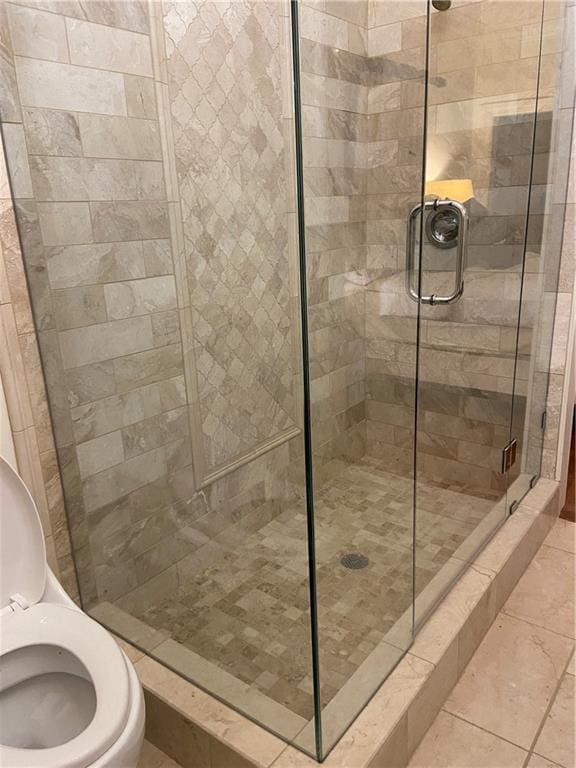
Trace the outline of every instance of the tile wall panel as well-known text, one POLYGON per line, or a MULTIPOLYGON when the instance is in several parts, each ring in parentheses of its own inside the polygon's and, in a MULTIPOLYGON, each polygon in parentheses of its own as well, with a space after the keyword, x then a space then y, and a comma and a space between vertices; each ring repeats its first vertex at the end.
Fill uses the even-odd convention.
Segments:
MULTIPOLYGON (((46 4, 41 10, 22 3, 5 3, 2 11, 8 16, 15 78, 6 80, 12 89, 4 95, 2 110, 12 185, 46 380, 82 597, 86 607, 103 598, 113 599, 146 580, 146 573, 136 567, 136 551, 124 547, 120 564, 118 550, 127 496, 186 469, 192 473, 189 423, 185 412, 184 367, 170 235, 159 120, 156 103, 148 13, 145 3, 74 3, 46 4)), ((176 493, 157 502, 167 512, 180 497, 176 493)))

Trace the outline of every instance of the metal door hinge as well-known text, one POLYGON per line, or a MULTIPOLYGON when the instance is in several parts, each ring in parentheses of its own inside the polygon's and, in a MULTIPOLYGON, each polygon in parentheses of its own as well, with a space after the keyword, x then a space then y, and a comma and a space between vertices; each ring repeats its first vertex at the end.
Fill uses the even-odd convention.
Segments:
POLYGON ((539 475, 536 475, 532 477, 530 481, 530 489, 533 489, 538 481, 539 479, 539 475))
POLYGON ((502 451, 502 462, 501 473, 504 474, 512 467, 515 462, 516 458, 517 446, 517 440, 513 438, 509 443, 502 451))
POLYGON ((541 429, 544 431, 546 429, 547 421, 547 412, 545 409, 542 413, 541 420, 541 429))
POLYGON ((513 514, 518 508, 520 503, 518 502, 520 501, 516 500, 510 505, 509 510, 509 514, 513 514))

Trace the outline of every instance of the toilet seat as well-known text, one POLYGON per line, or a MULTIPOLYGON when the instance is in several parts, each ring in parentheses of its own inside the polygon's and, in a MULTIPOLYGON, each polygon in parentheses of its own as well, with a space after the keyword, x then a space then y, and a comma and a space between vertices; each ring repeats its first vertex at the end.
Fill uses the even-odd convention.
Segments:
MULTIPOLYGON (((77 658, 89 673, 96 696, 96 710, 92 720, 79 735, 58 746, 41 749, 25 749, 0 745, 0 764, 16 768, 83 768, 90 765, 118 739, 126 724, 130 707, 130 689, 128 672, 122 652, 107 631, 81 611, 61 605, 40 602, 28 608, 4 615, 0 621, 0 690, 36 675, 38 671, 23 670, 1 663, 7 653, 30 646, 49 645, 63 649, 77 658)), ((53 671, 48 667, 39 674, 53 671)))

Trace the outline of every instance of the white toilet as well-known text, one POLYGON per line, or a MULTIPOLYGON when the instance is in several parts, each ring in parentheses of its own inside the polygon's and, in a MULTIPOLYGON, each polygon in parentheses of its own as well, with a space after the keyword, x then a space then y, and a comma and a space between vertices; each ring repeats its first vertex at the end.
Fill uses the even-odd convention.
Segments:
POLYGON ((44 540, 37 508, 24 483, 8 463, 0 456, 0 767, 10 768, 136 768, 142 743, 144 727, 144 706, 142 690, 133 667, 109 633, 74 605, 47 565, 44 540))

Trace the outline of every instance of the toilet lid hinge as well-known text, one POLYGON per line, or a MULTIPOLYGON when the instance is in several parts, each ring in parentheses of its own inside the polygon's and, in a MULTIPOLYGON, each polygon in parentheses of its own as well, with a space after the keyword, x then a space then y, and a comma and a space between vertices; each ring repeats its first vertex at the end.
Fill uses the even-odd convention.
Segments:
POLYGON ((21 610, 26 610, 29 606, 29 602, 21 594, 17 593, 10 596, 10 600, 9 604, 0 610, 0 615, 18 611, 21 610))

